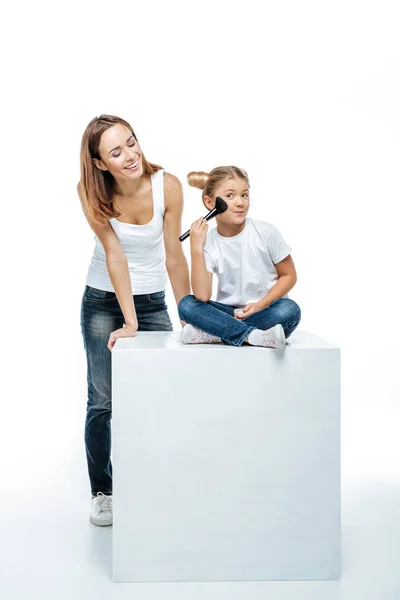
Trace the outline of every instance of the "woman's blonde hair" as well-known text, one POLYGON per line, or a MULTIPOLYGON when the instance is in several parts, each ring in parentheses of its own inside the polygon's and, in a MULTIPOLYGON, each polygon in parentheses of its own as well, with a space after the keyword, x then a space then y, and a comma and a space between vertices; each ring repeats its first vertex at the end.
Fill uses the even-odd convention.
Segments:
MULTIPOLYGON (((120 213, 114 203, 114 188, 115 180, 109 171, 104 171, 96 167, 93 161, 94 158, 101 160, 99 153, 99 147, 102 134, 109 128, 116 124, 121 124, 127 127, 138 142, 137 137, 129 123, 120 117, 102 114, 100 117, 96 117, 90 121, 82 137, 80 158, 81 184, 83 187, 84 195, 83 200, 87 214, 98 222, 106 223, 108 219, 120 216, 120 213)), ((162 168, 158 165, 148 162, 142 152, 143 168, 143 173, 151 175, 162 168)))
POLYGON ((250 187, 248 175, 246 171, 235 166, 221 166, 213 169, 209 174, 202 171, 198 172, 190 172, 187 176, 187 180, 190 186, 195 187, 202 190, 202 198, 204 204, 204 196, 212 197, 215 191, 222 181, 226 179, 241 179, 246 181, 249 188, 250 187))

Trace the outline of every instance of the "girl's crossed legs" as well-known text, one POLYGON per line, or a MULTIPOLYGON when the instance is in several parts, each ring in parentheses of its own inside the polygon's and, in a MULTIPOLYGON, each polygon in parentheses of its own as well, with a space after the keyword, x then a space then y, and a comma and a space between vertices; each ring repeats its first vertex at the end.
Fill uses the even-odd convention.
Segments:
POLYGON ((254 329, 267 330, 281 323, 286 338, 288 338, 298 325, 301 318, 301 311, 297 303, 288 298, 280 298, 271 303, 268 307, 257 312, 242 320, 238 320, 234 316, 235 307, 214 301, 204 302, 197 300, 192 294, 181 299, 178 308, 179 316, 184 321, 207 333, 220 338, 224 342, 230 345, 241 346, 254 329))

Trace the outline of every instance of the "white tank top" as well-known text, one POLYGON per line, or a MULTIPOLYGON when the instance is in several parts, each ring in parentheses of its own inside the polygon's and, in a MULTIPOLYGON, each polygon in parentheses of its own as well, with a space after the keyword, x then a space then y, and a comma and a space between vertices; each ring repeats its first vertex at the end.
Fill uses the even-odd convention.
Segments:
MULTIPOLYGON (((165 262, 165 251, 163 235, 164 201, 164 170, 159 170, 151 176, 153 204, 153 216, 150 222, 144 225, 140 225, 124 223, 114 218, 108 220, 118 238, 122 249, 127 257, 132 286, 132 294, 147 294, 160 291, 165 289, 167 278, 165 262)), ((96 243, 86 279, 86 284, 92 287, 107 291, 114 291, 107 269, 105 250, 96 235, 94 238, 96 243)))

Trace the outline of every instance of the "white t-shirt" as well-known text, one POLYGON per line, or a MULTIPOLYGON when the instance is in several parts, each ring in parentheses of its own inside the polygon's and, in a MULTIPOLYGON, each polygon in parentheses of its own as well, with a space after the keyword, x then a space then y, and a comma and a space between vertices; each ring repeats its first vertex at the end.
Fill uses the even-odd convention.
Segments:
POLYGON ((275 284, 279 277, 275 265, 288 256, 292 250, 283 239, 276 227, 271 224, 256 220, 246 218, 244 229, 237 236, 225 237, 218 234, 216 227, 208 233, 204 250, 206 266, 208 271, 217 275, 218 279, 217 301, 226 304, 239 307, 243 307, 248 303, 257 301, 264 297, 275 284))

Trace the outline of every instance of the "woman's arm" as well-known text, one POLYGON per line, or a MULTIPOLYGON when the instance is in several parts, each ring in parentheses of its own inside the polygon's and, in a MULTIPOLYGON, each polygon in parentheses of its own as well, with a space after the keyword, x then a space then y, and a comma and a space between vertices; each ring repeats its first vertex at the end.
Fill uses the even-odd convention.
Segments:
MULTIPOLYGON (((133 300, 131 282, 127 259, 120 245, 118 238, 109 223, 102 224, 90 218, 85 210, 85 204, 83 200, 84 191, 81 182, 78 185, 78 194, 80 198, 83 210, 90 226, 102 244, 106 255, 106 265, 114 289, 123 314, 126 327, 129 331, 124 332, 124 336, 128 334, 135 335, 138 326, 136 313, 133 300)), ((109 339, 115 343, 118 336, 109 339)), ((115 344, 111 343, 111 347, 115 344)))
POLYGON ((184 296, 190 294, 190 285, 188 265, 179 238, 181 234, 181 220, 183 208, 183 196, 181 183, 176 177, 168 173, 164 173, 164 196, 165 208, 163 233, 166 252, 166 267, 177 305, 184 296))

